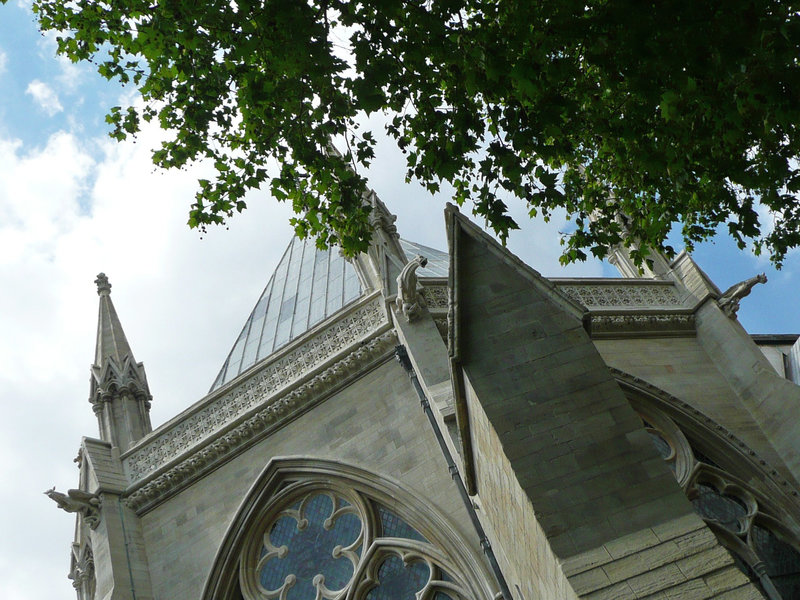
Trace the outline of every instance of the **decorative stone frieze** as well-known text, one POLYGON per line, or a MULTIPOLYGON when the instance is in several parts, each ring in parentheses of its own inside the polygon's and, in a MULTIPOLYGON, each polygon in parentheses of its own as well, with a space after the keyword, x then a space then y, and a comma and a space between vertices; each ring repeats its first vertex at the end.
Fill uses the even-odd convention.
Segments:
MULTIPOLYGON (((683 300, 674 285, 662 282, 638 282, 630 284, 602 283, 575 283, 555 280, 554 282, 560 291, 591 310, 601 310, 609 308, 672 308, 685 306, 683 300)), ((429 311, 446 310, 448 302, 448 288, 446 284, 430 285, 423 284, 422 294, 429 311)))
MULTIPOLYGON (((288 388, 350 347, 364 342, 388 325, 387 315, 379 297, 374 296, 351 313, 347 314, 297 347, 256 369, 248 376, 241 377, 226 393, 222 393, 190 415, 186 416, 162 431, 157 432, 129 454, 123 457, 123 464, 131 481, 136 482, 160 469, 196 445, 218 433, 231 423, 288 388)), ((326 371, 328 377, 336 377, 337 364, 326 371)))
POLYGON ((162 499, 178 491, 240 450, 259 436, 278 427, 306 409, 345 382, 350 377, 369 367, 390 354, 398 342, 395 330, 389 330, 355 347, 345 356, 300 386, 285 393, 270 397, 257 412, 227 432, 208 437, 209 442, 205 446, 185 455, 183 460, 130 494, 125 503, 134 510, 143 511, 155 505, 162 499))
POLYGON ((560 290, 571 298, 579 302, 591 310, 609 307, 650 308, 661 307, 677 307, 683 305, 683 301, 674 285, 659 283, 640 283, 623 285, 599 283, 595 284, 556 283, 560 290))
POLYGON ((642 314, 591 314, 591 334, 593 338, 604 337, 616 337, 628 335, 653 335, 662 336, 669 335, 680 336, 695 335, 695 318, 693 314, 678 313, 658 314, 642 314))
POLYGON ((424 285, 421 293, 429 311, 433 312, 438 311, 446 311, 448 307, 448 289, 447 285, 438 285, 434 286, 428 285, 424 285))

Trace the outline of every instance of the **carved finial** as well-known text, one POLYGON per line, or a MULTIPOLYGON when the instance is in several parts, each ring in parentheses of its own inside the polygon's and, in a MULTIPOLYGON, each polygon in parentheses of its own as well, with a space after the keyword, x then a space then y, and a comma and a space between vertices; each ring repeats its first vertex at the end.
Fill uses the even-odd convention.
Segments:
POLYGON ((416 270, 427 265, 428 259, 418 254, 406 264, 397 278, 397 282, 398 290, 396 302, 398 309, 402 311, 409 323, 419 316, 423 302, 422 298, 417 292, 417 281, 416 270))
POLYGON ((97 275, 95 282, 97 286, 97 292, 99 296, 110 295, 111 285, 109 282, 108 277, 102 272, 97 275))
POLYGON ((371 206, 371 210, 369 218, 370 224, 374 230, 381 229, 386 232, 389 236, 398 237, 397 230, 395 223, 397 217, 389 212, 387 208, 374 191, 370 190, 368 197, 371 206))
POLYGON ((724 292, 718 300, 718 305, 729 318, 735 318, 739 308, 739 304, 740 300, 750 294, 753 287, 758 284, 767 282, 767 278, 764 272, 734 285, 724 292))

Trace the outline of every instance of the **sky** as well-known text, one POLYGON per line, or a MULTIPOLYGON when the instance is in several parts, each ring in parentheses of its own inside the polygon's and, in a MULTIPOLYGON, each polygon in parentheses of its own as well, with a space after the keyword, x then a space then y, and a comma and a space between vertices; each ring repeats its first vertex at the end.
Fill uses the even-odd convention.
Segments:
MULTIPOLYGON (((144 362, 153 399, 151 417, 155 427, 203 397, 214 380, 240 330, 290 239, 289 209, 271 200, 266 192, 250 194, 248 211, 202 236, 185 225, 197 178, 206 172, 202 164, 185 172, 156 172, 150 161, 150 150, 159 141, 159 131, 145 129, 135 142, 116 143, 108 138, 104 118, 107 109, 133 93, 104 81, 87 67, 55 58, 55 41, 38 33, 29 5, 11 0, 0 8, 0 399, 4 414, 0 429, 0 597, 6 600, 71 600, 76 597, 67 575, 74 517, 59 510, 42 492, 55 485, 61 491, 77 486, 77 468, 73 462, 82 436, 97 437, 97 424, 88 401, 90 364, 93 360, 98 302, 94 280, 101 270, 111 279, 113 300, 136 358, 144 362)), ((721 289, 764 271, 770 280, 744 300, 738 318, 750 333, 800 333, 800 253, 793 251, 779 273, 764 258, 738 251, 730 240, 721 237, 696 249, 693 256, 721 289)), ((446 196, 431 197, 417 185, 405 183, 400 153, 383 142, 368 176, 370 184, 396 215, 401 236, 440 249, 446 249, 442 212, 446 196)), ((595 260, 563 269, 558 264, 558 232, 566 226, 560 217, 549 224, 527 220, 523 206, 511 207, 523 228, 509 239, 510 249, 546 276, 617 276, 614 268, 595 260)))

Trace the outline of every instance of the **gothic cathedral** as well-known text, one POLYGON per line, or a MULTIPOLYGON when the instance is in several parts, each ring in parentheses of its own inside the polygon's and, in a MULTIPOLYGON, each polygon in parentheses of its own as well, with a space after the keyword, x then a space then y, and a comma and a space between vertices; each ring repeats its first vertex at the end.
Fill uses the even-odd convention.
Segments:
POLYGON ((736 320, 739 303, 761 276, 721 292, 685 252, 670 261, 658 256, 643 274, 633 266, 625 247, 611 249, 622 279, 547 279, 507 251, 451 206, 446 209, 447 253, 401 239, 385 206, 372 194, 374 234, 370 251, 352 260, 294 238, 262 293, 207 396, 153 431, 149 417, 151 396, 142 362, 136 362, 111 299, 108 278, 98 275, 99 320, 90 396, 100 435, 81 440, 77 489, 47 494, 77 519, 69 572, 79 600, 369 600, 756 599, 800 599, 800 342, 797 335, 750 336, 736 320))

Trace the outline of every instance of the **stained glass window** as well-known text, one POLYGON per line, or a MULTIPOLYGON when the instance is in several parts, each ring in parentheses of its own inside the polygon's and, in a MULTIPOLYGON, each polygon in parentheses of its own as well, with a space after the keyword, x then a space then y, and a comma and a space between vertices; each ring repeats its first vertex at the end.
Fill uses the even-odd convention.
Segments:
POLYGON ((647 430, 654 445, 660 456, 664 459, 668 459, 672 453, 672 449, 668 442, 660 435, 656 431, 647 430))
POLYGON ((336 600, 353 594, 359 600, 470 600, 471 596, 462 591, 464 579, 449 565, 441 564, 442 549, 434 545, 403 517, 373 499, 364 498, 354 492, 336 492, 326 489, 317 489, 300 496, 295 495, 270 512, 263 522, 265 527, 245 552, 253 558, 242 558, 242 597, 248 600, 336 600))
POLYGON ((387 509, 379 506, 378 511, 381 523, 382 535, 386 537, 396 537, 414 539, 424 542, 428 541, 417 531, 395 514, 387 509))
POLYGON ((692 501, 696 511, 705 518, 713 520, 730 530, 734 532, 740 531, 744 518, 747 514, 747 507, 741 500, 733 496, 723 495, 712 486, 700 483, 695 486, 698 494, 692 501))
MULTIPOLYGON (((687 478, 681 481, 690 497, 695 511, 710 524, 721 526, 731 533, 725 534, 715 530, 721 542, 731 553, 734 563, 766 597, 768 593, 762 583, 767 580, 779 593, 769 592, 771 598, 785 600, 800 598, 800 552, 795 545, 797 538, 783 539, 765 525, 763 517, 768 517, 769 521, 782 522, 778 515, 766 513, 758 489, 751 489, 747 482, 737 478, 710 456, 700 450, 683 435, 669 417, 662 414, 656 420, 660 425, 672 425, 678 435, 665 436, 650 420, 642 420, 655 446, 662 458, 668 459, 673 449, 690 457, 691 463, 686 473, 687 478), (763 563, 764 571, 756 568, 763 563)), ((703 447, 710 447, 707 439, 703 447)))
POLYGON ((430 578, 430 569, 423 562, 414 562, 410 564, 404 564, 403 560, 395 555, 385 559, 377 571, 378 586, 372 589, 365 600, 415 600, 416 593, 422 589, 430 578))
POLYGON ((280 517, 273 523, 262 551, 260 577, 261 586, 268 591, 278 591, 286 584, 291 584, 286 595, 287 600, 314 600, 317 596, 316 584, 323 583, 328 590, 342 590, 353 576, 354 564, 340 549, 352 545, 358 540, 362 526, 360 518, 352 513, 337 514, 331 496, 320 494, 312 497, 300 506, 300 510, 280 517))
POLYGON ((759 525, 754 525, 751 530, 752 542, 757 554, 765 564, 767 574, 776 588, 784 599, 791 599, 800 598, 800 553, 791 546, 778 538, 773 532, 759 525))

